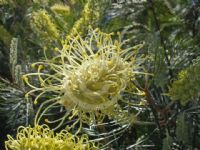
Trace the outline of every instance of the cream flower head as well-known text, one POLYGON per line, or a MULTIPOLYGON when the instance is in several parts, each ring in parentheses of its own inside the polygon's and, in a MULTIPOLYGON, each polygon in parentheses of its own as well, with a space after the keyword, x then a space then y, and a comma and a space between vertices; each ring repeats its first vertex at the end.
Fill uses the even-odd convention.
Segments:
MULTIPOLYGON (((138 65, 135 62, 136 51, 141 48, 142 44, 130 48, 122 49, 122 45, 126 42, 121 42, 120 35, 118 40, 113 40, 112 37, 113 33, 109 34, 101 32, 99 29, 90 29, 87 37, 83 38, 78 34, 75 36, 68 36, 64 42, 62 49, 56 48, 56 56, 52 59, 45 58, 47 59, 43 62, 38 62, 33 64, 33 68, 38 65, 38 73, 30 73, 24 76, 26 82, 33 90, 27 93, 27 96, 33 92, 40 91, 40 94, 35 99, 35 104, 43 94, 51 92, 55 97, 46 100, 42 103, 54 102, 43 110, 41 114, 39 112, 36 116, 36 122, 38 123, 41 117, 50 106, 54 105, 54 103, 58 103, 66 107, 67 112, 63 118, 67 119, 67 114, 70 119, 77 115, 79 121, 90 124, 92 122, 102 122, 106 115, 109 117, 116 115, 116 112, 122 111, 118 103, 121 99, 123 101, 122 92, 132 92, 137 89, 133 83, 135 76, 134 70, 137 70, 138 65), (31 76, 37 76, 41 84, 41 87, 37 87, 30 83, 28 79, 31 76), (49 68, 50 72, 45 71, 49 68)), ((45 120, 50 123, 52 121, 45 120)))
POLYGON ((63 130, 55 135, 54 131, 50 130, 50 128, 46 125, 42 125, 40 126, 38 125, 34 127, 25 127, 21 126, 18 128, 17 135, 16 139, 14 139, 9 135, 8 134, 8 139, 5 143, 6 146, 6 150, 97 150, 97 148, 94 144, 94 143, 88 141, 88 139, 87 135, 82 135, 79 139, 78 137, 71 134, 65 130, 63 130))

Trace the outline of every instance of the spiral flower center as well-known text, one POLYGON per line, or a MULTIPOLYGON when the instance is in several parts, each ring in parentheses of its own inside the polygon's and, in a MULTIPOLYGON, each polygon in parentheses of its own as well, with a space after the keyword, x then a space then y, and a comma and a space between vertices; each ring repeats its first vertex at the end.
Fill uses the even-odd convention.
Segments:
POLYGON ((126 61, 125 60, 124 62, 122 58, 117 58, 107 59, 95 58, 97 59, 92 59, 84 62, 80 65, 78 69, 66 77, 64 82, 65 96, 63 97, 67 98, 63 101, 70 101, 78 105, 83 108, 88 109, 101 109, 107 107, 116 102, 116 101, 120 96, 120 92, 126 88, 127 82, 129 82, 129 79, 127 75, 131 70, 131 69, 126 61))

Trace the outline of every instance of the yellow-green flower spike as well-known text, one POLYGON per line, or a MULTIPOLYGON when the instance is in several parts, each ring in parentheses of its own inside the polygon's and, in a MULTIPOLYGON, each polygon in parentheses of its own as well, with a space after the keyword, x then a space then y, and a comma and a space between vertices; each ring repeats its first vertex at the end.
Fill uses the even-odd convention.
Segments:
POLYGON ((198 57, 198 58, 194 60, 193 64, 192 64, 187 68, 181 71, 178 76, 178 79, 172 83, 172 85, 169 90, 169 95, 172 99, 173 100, 179 100, 182 105, 186 105, 187 103, 191 101, 196 102, 194 101, 200 91, 200 76, 199 78, 200 70, 200 57, 198 57))
POLYGON ((56 26, 52 20, 51 17, 46 10, 39 10, 35 12, 33 12, 32 17, 30 23, 31 28, 36 34, 42 38, 47 39, 57 39, 59 36, 59 31, 58 31, 56 26))
POLYGON ((71 134, 67 131, 63 130, 59 133, 55 133, 46 125, 42 125, 40 126, 36 126, 32 128, 30 127, 26 127, 20 126, 17 131, 17 135, 15 139, 9 135, 8 134, 8 139, 5 143, 6 150, 97 150, 97 148, 94 143, 90 142, 89 141, 87 136, 83 135, 80 137, 75 136, 71 134))
POLYGON ((86 0, 86 4, 85 4, 83 9, 81 13, 81 18, 76 21, 73 26, 70 32, 70 34, 75 35, 78 33, 79 34, 84 35, 86 31, 87 33, 87 28, 92 25, 95 26, 99 20, 100 18, 100 12, 101 10, 98 4, 101 1, 91 0, 86 0))
POLYGON ((65 16, 69 15, 70 11, 70 7, 64 4, 54 4, 51 8, 51 10, 60 15, 65 16))

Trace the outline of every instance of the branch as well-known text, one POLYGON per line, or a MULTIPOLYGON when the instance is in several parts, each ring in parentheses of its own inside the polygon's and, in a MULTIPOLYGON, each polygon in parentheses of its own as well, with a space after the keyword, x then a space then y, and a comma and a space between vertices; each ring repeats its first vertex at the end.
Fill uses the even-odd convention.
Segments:
POLYGON ((160 111, 160 110, 157 105, 156 105, 154 100, 149 91, 146 87, 145 90, 145 92, 144 90, 146 97, 147 101, 151 109, 155 119, 155 122, 158 128, 160 133, 160 136, 162 139, 163 135, 162 130, 159 120, 158 115, 158 111, 160 111))
POLYGON ((158 32, 159 33, 161 46, 162 46, 164 50, 165 60, 169 69, 169 73, 171 80, 173 77, 173 73, 171 67, 170 68, 171 64, 170 61, 168 57, 169 54, 168 53, 166 45, 165 45, 163 36, 160 29, 160 22, 158 18, 157 17, 157 16, 154 6, 153 0, 148 0, 149 4, 150 2, 150 7, 152 11, 154 20, 156 25, 156 29, 158 32))

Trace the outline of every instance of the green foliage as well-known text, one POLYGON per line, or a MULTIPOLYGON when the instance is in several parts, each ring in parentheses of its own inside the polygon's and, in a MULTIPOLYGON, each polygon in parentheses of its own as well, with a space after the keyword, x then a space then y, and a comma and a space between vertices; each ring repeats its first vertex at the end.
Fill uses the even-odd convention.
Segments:
POLYGON ((162 150, 167 150, 171 149, 171 147, 173 140, 171 136, 170 136, 168 132, 166 132, 166 136, 163 140, 163 145, 162 150))
POLYGON ((8 47, 10 43, 12 37, 8 31, 1 25, 0 26, 0 33, 1 37, 0 35, 0 40, 8 47))
POLYGON ((18 62, 18 57, 19 39, 17 38, 12 38, 10 46, 9 64, 10 68, 10 73, 12 78, 11 81, 9 81, 0 77, 0 116, 5 118, 6 120, 6 128, 10 130, 12 134, 16 129, 15 127, 21 125, 27 125, 31 123, 30 119, 33 115, 34 112, 33 107, 31 101, 29 101, 25 100, 24 96, 25 92, 24 90, 25 88, 21 77, 22 75, 22 67, 18 62))
POLYGON ((189 145, 191 144, 191 138, 189 134, 190 130, 189 125, 185 118, 185 113, 183 113, 179 115, 177 119, 176 135, 178 140, 182 141, 184 144, 189 145))
POLYGON ((13 87, 9 84, 11 83, 3 83, 1 80, 0 85, 0 117, 1 117, 5 118, 6 122, 6 129, 9 129, 9 132, 13 134, 16 129, 17 126, 23 125, 27 125, 31 123, 31 117, 33 117, 33 107, 31 103, 31 102, 25 100, 24 97, 24 92, 18 89, 18 87, 13 87))

